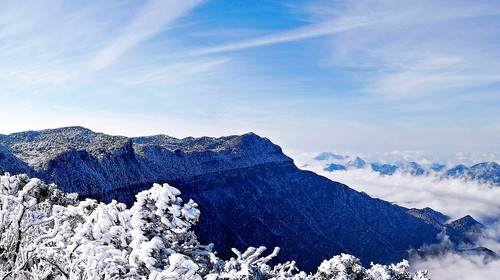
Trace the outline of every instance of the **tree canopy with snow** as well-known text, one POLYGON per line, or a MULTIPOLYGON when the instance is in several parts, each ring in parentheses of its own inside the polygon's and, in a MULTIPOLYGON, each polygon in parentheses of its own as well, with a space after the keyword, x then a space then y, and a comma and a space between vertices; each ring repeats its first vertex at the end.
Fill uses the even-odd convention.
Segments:
POLYGON ((214 253, 212 244, 201 245, 191 228, 198 221, 200 213, 195 202, 190 199, 186 204, 179 196, 181 191, 167 184, 154 184, 152 188, 138 193, 134 205, 128 209, 125 204, 114 201, 107 204, 92 199, 78 200, 77 194, 64 194, 53 184, 46 184, 40 180, 23 174, 12 176, 8 173, 0 177, 0 279, 189 279, 226 280, 301 279, 317 280, 324 279, 374 279, 423 280, 428 278, 424 270, 411 275, 407 261, 390 265, 372 264, 371 268, 364 268, 356 257, 343 254, 324 261, 315 273, 307 274, 298 269, 293 261, 272 266, 267 263, 279 253, 278 247, 268 256, 262 256, 265 247, 249 248, 243 253, 234 248, 235 257, 228 260, 222 260, 214 253))

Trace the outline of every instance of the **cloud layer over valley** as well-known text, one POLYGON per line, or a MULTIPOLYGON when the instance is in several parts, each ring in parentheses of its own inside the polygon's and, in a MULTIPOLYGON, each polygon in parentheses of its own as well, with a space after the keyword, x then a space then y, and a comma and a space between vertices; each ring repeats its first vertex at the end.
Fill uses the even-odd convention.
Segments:
MULTIPOLYGON (((365 192, 371 196, 392 202, 401 206, 412 208, 422 208, 429 207, 450 216, 453 220, 469 215, 485 225, 486 229, 483 236, 478 240, 477 245, 486 247, 500 255, 500 187, 487 183, 475 181, 469 181, 458 178, 444 178, 437 174, 415 176, 408 173, 397 172, 392 175, 381 175, 369 168, 359 169, 352 169, 329 172, 323 170, 325 164, 309 162, 306 168, 335 181, 343 183, 356 190, 365 192)), ((431 278, 436 280, 461 279, 494 279, 500 275, 500 260, 493 260, 478 256, 466 256, 453 253, 444 253, 439 255, 420 259, 415 259, 410 260, 413 269, 428 269, 431 278)))

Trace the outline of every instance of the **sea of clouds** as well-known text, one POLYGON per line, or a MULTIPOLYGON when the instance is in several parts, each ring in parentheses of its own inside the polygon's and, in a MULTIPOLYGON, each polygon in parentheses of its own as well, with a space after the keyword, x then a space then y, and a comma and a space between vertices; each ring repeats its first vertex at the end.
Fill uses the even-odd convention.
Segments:
MULTIPOLYGON (((364 192, 373 197, 382 199, 409 208, 422 208, 429 207, 447 215, 453 220, 469 215, 485 225, 486 231, 483 236, 476 245, 486 247, 500 255, 500 187, 487 183, 454 178, 444 178, 435 173, 424 176, 415 176, 405 173, 397 172, 391 176, 381 175, 370 168, 328 172, 324 171, 325 163, 311 160, 314 156, 301 154, 303 155, 292 156, 299 167, 312 171, 336 181, 343 183, 356 190, 364 192)), ((436 280, 459 279, 500 279, 500 260, 493 260, 479 256, 465 256, 452 253, 448 253, 437 256, 433 256, 422 259, 413 259, 409 261, 414 270, 427 269, 432 279, 436 280)))

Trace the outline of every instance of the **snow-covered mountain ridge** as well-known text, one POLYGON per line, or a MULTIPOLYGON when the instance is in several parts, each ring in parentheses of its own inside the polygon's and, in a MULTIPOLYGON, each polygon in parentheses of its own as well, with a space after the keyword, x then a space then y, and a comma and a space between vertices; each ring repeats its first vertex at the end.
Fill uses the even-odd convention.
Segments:
POLYGON ((207 158, 207 152, 217 156, 221 160, 239 161, 238 165, 252 165, 267 162, 291 161, 283 155, 280 148, 271 144, 269 140, 259 137, 252 133, 239 136, 232 136, 217 138, 204 137, 200 138, 189 137, 182 139, 178 139, 164 135, 158 135, 146 137, 137 137, 129 138, 122 136, 113 136, 94 132, 82 127, 66 127, 64 128, 23 132, 6 135, 0 135, 0 145, 7 146, 18 158, 27 163, 36 170, 47 169, 49 162, 64 154, 73 150, 80 151, 84 150, 91 155, 101 160, 122 150, 132 149, 141 157, 147 157, 151 147, 158 147, 170 152, 174 152, 177 157, 187 154, 205 153, 203 158, 207 158), (251 144, 252 141, 260 141, 259 150, 252 150, 240 149, 251 144))
POLYGON ((439 243, 438 235, 444 227, 455 244, 474 246, 467 231, 463 231, 461 227, 454 228, 438 215, 429 215, 428 211, 404 208, 379 199, 375 199, 314 173, 298 169, 290 158, 283 154, 281 148, 265 138, 249 133, 244 135, 215 138, 208 137, 177 139, 163 135, 131 138, 96 133, 82 127, 71 127, 52 130, 24 132, 0 136, 0 171, 15 173, 25 173, 42 179, 46 182, 54 182, 65 192, 78 192, 84 197, 91 197, 104 201, 117 200, 131 205, 135 194, 150 187, 155 182, 167 183, 180 189, 184 196, 195 199, 204 215, 196 226, 200 241, 206 243, 214 242, 221 257, 230 256, 232 247, 242 249, 252 246, 283 247, 277 261, 296 260, 301 269, 313 271, 322 260, 341 253, 348 253, 359 257, 366 265, 372 261, 380 263, 396 262, 408 256, 408 250, 418 248, 425 244, 439 243))
POLYGON ((207 137, 178 139, 163 135, 131 138, 96 133, 82 127, 67 127, 59 129, 23 132, 0 136, 0 145, 9 150, 12 156, 0 160, 0 166, 14 166, 4 171, 35 175, 47 181, 53 181, 70 192, 77 192, 84 196, 95 196, 106 199, 107 193, 116 188, 123 188, 124 184, 150 184, 155 178, 159 181, 168 181, 197 176, 210 173, 250 167, 266 163, 293 164, 292 160, 283 154, 280 148, 264 138, 259 137, 252 133, 239 136, 212 138, 207 137), (91 175, 81 177, 85 174, 91 175))

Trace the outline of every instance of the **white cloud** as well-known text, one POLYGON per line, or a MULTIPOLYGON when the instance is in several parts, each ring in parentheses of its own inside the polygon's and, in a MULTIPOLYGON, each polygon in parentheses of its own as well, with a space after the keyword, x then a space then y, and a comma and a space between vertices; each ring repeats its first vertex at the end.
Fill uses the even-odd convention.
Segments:
POLYGON ((28 33, 35 35, 33 31, 48 27, 51 19, 59 13, 61 9, 61 1, 52 1, 48 2, 32 1, 25 1, 21 7, 17 1, 4 1, 2 4, 2 8, 0 11, 0 38, 4 39, 8 42, 11 38, 15 38, 26 35, 28 33))
POLYGON ((497 279, 500 274, 500 260, 487 261, 481 256, 465 256, 452 253, 421 259, 410 260, 411 270, 428 270, 430 278, 434 280, 450 280, 463 279, 486 280, 497 279))
POLYGON ((286 42, 295 41, 333 34, 360 27, 370 24, 365 17, 361 17, 359 18, 350 18, 338 20, 328 21, 316 24, 313 24, 293 30, 286 31, 281 33, 242 41, 219 46, 196 50, 191 53, 194 55, 208 54, 231 51, 240 50, 249 48, 269 45, 286 42))
POLYGON ((114 38, 110 44, 99 52, 97 56, 91 62, 92 67, 98 70, 106 67, 126 52, 138 44, 149 39, 165 29, 170 24, 177 19, 183 16, 192 9, 201 3, 204 0, 189 0, 185 1, 167 0, 151 0, 144 5, 139 13, 127 27, 123 31, 118 37, 114 38))
POLYGON ((470 58, 458 57, 437 56, 435 57, 427 57, 412 63, 408 63, 401 69, 395 69, 391 72, 378 74, 364 89, 368 92, 374 93, 392 98, 403 98, 419 96, 426 96, 438 94, 452 90, 464 90, 475 86, 489 84, 500 81, 500 75, 489 73, 490 70, 479 69, 478 63, 470 58))
POLYGON ((448 215, 453 219, 461 218, 466 215, 470 215, 483 222, 500 216, 500 188, 474 181, 467 181, 455 178, 441 178, 437 175, 421 176, 413 176, 409 174, 397 172, 391 176, 384 176, 369 169, 356 169, 344 171, 340 171, 328 172, 322 171, 320 166, 316 166, 316 172, 333 180, 341 182, 359 191, 363 191, 374 197, 389 201, 408 208, 421 208, 430 207, 435 210, 448 215))
POLYGON ((307 25, 296 29, 284 31, 261 37, 229 43, 218 46, 195 50, 192 54, 206 54, 240 50, 250 48, 263 46, 286 42, 295 41, 318 37, 359 29, 383 29, 395 26, 403 27, 410 24, 449 20, 482 16, 496 14, 500 13, 500 9, 492 9, 487 5, 465 6, 452 6, 435 4, 435 1, 421 1, 417 3, 409 1, 358 1, 353 4, 348 4, 346 10, 339 10, 329 9, 328 5, 318 8, 309 10, 317 13, 321 13, 322 20, 320 22, 307 25), (328 14, 324 13, 328 10, 328 14))

